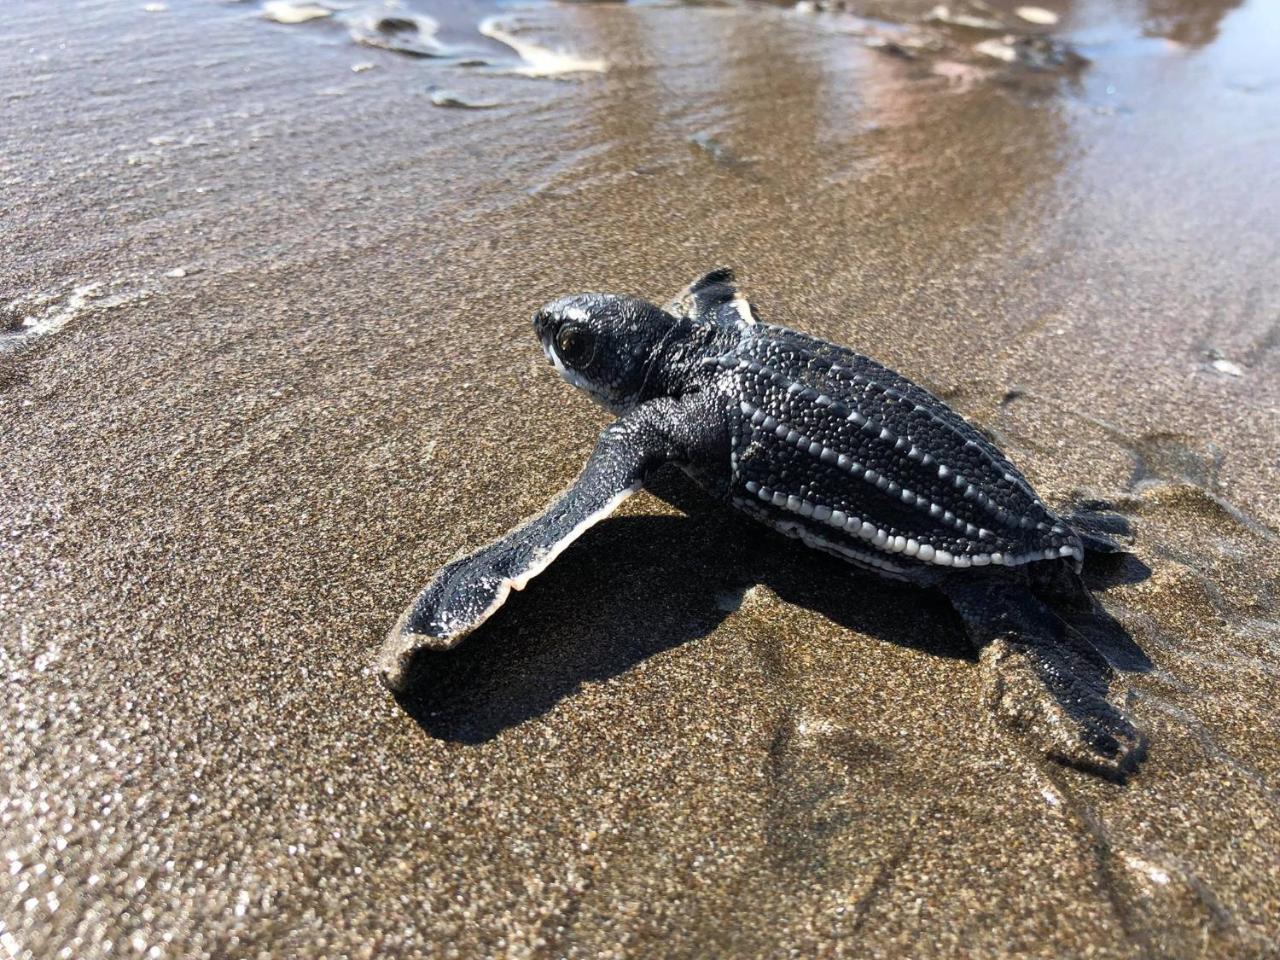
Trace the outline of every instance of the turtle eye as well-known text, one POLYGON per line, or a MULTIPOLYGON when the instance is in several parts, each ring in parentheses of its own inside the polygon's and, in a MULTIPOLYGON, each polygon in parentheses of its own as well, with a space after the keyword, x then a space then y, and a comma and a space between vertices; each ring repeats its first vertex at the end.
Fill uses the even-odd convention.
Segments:
POLYGON ((594 338, 590 331, 573 324, 567 324, 560 329, 556 336, 556 349, 563 361, 571 366, 580 367, 588 363, 594 352, 594 338))

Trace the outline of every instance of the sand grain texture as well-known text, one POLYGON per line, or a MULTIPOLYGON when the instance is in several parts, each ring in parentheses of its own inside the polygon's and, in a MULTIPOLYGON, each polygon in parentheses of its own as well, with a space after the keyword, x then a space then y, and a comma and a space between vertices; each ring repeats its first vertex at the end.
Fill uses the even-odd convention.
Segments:
MULTIPOLYGON (((837 19, 777 9, 574 5, 537 12, 523 28, 609 64, 606 74, 538 81, 358 48, 328 19, 291 26, 263 22, 253 4, 76 4, 9 0, 0 19, 0 223, 0 666, 7 681, 0 766, 0 946, 17 956, 612 957, 1275 956, 1280 933, 1278 411, 1280 89, 1266 39, 1280 29, 1273 4, 1157 4, 1114 12, 1054 5, 1094 62, 1075 78, 1000 73, 959 86, 920 63, 869 49, 837 19), (1045 495, 1110 494, 1136 522, 1139 560, 1102 597, 1158 666, 1127 681, 1152 747, 1141 774, 1122 787, 1047 762, 990 722, 979 667, 943 600, 858 576, 753 527, 671 477, 590 532, 482 632, 431 664, 403 706, 377 685, 369 661, 402 607, 440 564, 530 515, 577 472, 604 420, 546 367, 528 322, 549 297, 590 288, 664 296, 719 262, 738 265, 760 314, 857 347, 915 377, 992 431, 1045 495), (499 106, 476 112, 434 108, 432 85, 499 106)), ((460 44, 462 25, 441 16, 443 40, 460 44)))

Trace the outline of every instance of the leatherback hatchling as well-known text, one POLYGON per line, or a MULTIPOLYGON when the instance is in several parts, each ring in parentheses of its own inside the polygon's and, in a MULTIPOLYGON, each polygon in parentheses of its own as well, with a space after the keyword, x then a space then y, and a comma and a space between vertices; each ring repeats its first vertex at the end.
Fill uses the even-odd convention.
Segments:
MULTIPOLYGON (((394 690, 402 690, 410 657, 417 649, 449 649, 491 616, 514 590, 521 590, 581 534, 612 511, 664 464, 676 463, 713 496, 806 545, 876 574, 938 588, 951 600, 979 648, 1002 640, 1004 658, 1053 696, 1060 756, 1119 773, 1140 753, 1141 737, 1124 714, 1107 700, 1108 665, 1085 638, 1043 603, 1088 611, 1092 601, 1079 575, 1086 549, 1112 553, 1121 549, 1106 533, 1128 531, 1116 516, 1082 512, 1067 520, 1054 513, 991 440, 934 396, 899 374, 855 352, 784 327, 760 323, 734 285, 731 270, 711 271, 684 289, 666 310, 634 297, 590 293, 558 299, 539 310, 532 321, 547 357, 561 376, 620 417, 604 430, 580 477, 540 515, 465 558, 448 564, 419 595, 392 631, 379 661, 382 678, 394 690)), ((1006 675, 995 698, 1010 696, 1006 675)))

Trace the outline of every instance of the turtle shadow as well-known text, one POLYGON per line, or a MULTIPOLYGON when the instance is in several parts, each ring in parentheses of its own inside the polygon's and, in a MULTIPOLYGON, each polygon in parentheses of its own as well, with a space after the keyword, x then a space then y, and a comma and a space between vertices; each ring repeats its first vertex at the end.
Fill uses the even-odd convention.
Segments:
POLYGON ((658 484, 661 498, 689 506, 689 516, 634 516, 610 518, 589 531, 536 581, 535 587, 512 596, 501 610, 457 648, 441 652, 418 651, 410 663, 399 703, 431 737, 452 742, 479 744, 546 712, 585 684, 617 676, 644 660, 707 635, 735 611, 747 589, 761 582, 787 602, 812 609, 838 624, 884 640, 945 657, 973 660, 973 653, 949 604, 930 593, 858 573, 842 562, 819 555, 719 506, 700 494, 669 496, 669 486, 658 484), (922 634, 903 621, 901 609, 928 605, 939 628, 922 634))
MULTIPOLYGON (((795 543, 716 503, 682 477, 664 474, 648 489, 688 514, 611 517, 592 529, 537 579, 535 588, 513 595, 501 610, 457 648, 441 652, 420 651, 412 658, 398 702, 430 737, 450 742, 478 745, 549 711, 584 685, 614 677, 655 655, 708 635, 737 609, 747 588, 761 583, 787 603, 813 610, 834 623, 867 636, 937 656, 974 662, 977 658, 960 619, 947 600, 935 591, 876 578, 795 543), (921 621, 934 627, 922 632, 921 621)), ((1105 632, 1130 663, 1139 664, 1146 658, 1130 639, 1131 650, 1105 632)))
POLYGON ((707 576, 697 554, 672 547, 687 536, 688 522, 672 516, 608 518, 584 536, 524 592, 513 594, 494 616, 456 648, 442 652, 418 651, 410 661, 399 703, 430 736, 447 741, 476 744, 490 740, 503 731, 541 715, 586 684, 614 677, 646 659, 709 633, 728 615, 716 606, 714 586, 701 597, 690 596, 688 582, 707 576))

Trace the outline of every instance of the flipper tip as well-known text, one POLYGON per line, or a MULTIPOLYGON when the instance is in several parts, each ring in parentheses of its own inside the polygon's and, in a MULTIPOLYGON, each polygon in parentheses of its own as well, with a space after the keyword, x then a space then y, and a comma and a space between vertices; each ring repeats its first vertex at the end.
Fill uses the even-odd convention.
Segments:
POLYGON ((461 639, 460 635, 439 637, 413 630, 409 625, 411 609, 403 614, 386 638, 376 658, 375 667, 380 681, 391 693, 398 696, 407 692, 410 665, 415 654, 420 650, 439 651, 450 649, 461 639))

